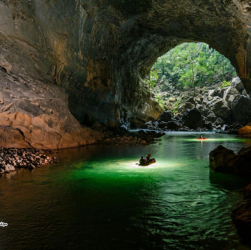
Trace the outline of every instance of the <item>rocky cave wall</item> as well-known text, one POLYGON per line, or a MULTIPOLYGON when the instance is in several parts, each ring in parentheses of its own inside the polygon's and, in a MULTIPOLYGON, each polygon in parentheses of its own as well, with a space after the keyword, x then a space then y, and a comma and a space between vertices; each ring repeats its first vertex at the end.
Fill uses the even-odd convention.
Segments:
MULTIPOLYGON (((0 83, 1 91, 0 122, 2 134, 2 145, 8 145, 10 129, 15 132, 18 138, 25 137, 25 145, 38 146, 34 138, 39 135, 40 147, 53 147, 45 143, 50 138, 56 136, 53 148, 67 147, 67 143, 62 143, 62 138, 67 135, 67 141, 76 140, 81 133, 83 139, 79 140, 73 145, 81 145, 94 142, 96 137, 90 131, 83 133, 78 121, 83 122, 85 115, 90 112, 99 121, 105 123, 112 121, 117 123, 125 121, 128 117, 157 118, 161 112, 160 106, 151 99, 151 94, 144 89, 142 81, 157 58, 175 46, 183 42, 198 41, 205 42, 227 57, 235 67, 248 92, 251 93, 251 82, 250 78, 251 66, 250 17, 251 6, 248 1, 232 0, 185 0, 181 1, 153 0, 78 0, 74 1, 70 0, 0 0, 0 83), (18 113, 28 115, 30 120, 29 126, 21 124, 27 119, 16 119, 18 113), (34 121, 38 116, 43 122, 37 126, 34 121), (74 132, 78 136, 71 137, 74 132), (47 124, 46 130, 43 123, 47 124)), ((17 141, 17 137, 12 137, 12 142, 17 141)))

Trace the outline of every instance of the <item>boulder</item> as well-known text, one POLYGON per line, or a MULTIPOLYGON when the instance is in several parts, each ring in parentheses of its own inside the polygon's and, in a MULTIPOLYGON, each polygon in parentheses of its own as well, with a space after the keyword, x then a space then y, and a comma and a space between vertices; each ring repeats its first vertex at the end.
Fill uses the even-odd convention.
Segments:
POLYGON ((243 83, 242 83, 240 78, 238 77, 237 77, 233 79, 231 83, 231 87, 235 87, 234 88, 241 92, 243 89, 244 91, 244 87, 243 83))
POLYGON ((210 168, 216 172, 227 173, 232 173, 234 170, 234 165, 236 156, 234 152, 233 151, 226 148, 221 145, 217 147, 217 148, 210 152, 209 157, 210 164, 210 168))
POLYGON ((234 210, 233 211, 231 216, 234 223, 240 236, 242 239, 244 244, 246 244, 251 245, 251 199, 246 199, 237 205, 237 208, 234 210))
POLYGON ((174 97, 170 97, 172 98, 169 98, 169 102, 176 102, 178 100, 174 97))
POLYGON ((164 112, 160 115, 160 116, 158 120, 159 124, 161 122, 167 122, 171 121, 173 117, 173 113, 170 111, 166 111, 164 112))
POLYGON ((250 165, 251 159, 251 147, 247 147, 249 148, 244 148, 239 151, 236 159, 235 166, 235 172, 233 173, 240 174, 245 174, 250 175, 251 173, 251 163, 250 165))
POLYGON ((215 91, 216 90, 209 90, 208 93, 208 95, 214 97, 212 96, 216 96, 214 95, 215 91))
POLYGON ((245 97, 249 97, 247 91, 245 89, 242 91, 242 95, 247 96, 245 97))
POLYGON ((195 104, 195 101, 193 97, 190 97, 184 102, 189 103, 195 104))
POLYGON ((251 123, 248 124, 244 127, 239 129, 238 132, 238 134, 242 135, 245 134, 250 134, 251 136, 251 123))
POLYGON ((229 107, 228 107, 226 102, 224 101, 219 97, 214 97, 213 100, 209 101, 208 104, 209 107, 211 111, 215 113, 218 116, 224 118, 228 118, 231 113, 231 111, 229 107))
POLYGON ((205 117, 202 121, 202 125, 204 129, 205 128, 209 130, 210 130, 214 127, 213 126, 212 122, 208 121, 205 117))
POLYGON ((237 99, 238 99, 238 95, 230 95, 227 102, 228 107, 231 108, 232 103, 237 99))
POLYGON ((223 99, 224 101, 228 101, 229 97, 232 95, 238 95, 240 94, 238 90, 234 87, 231 87, 231 86, 227 88, 224 92, 223 99))
POLYGON ((158 128, 164 129, 167 128, 167 122, 161 121, 163 122, 159 122, 158 124, 158 128))
POLYGON ((214 92, 214 96, 219 96, 217 97, 223 98, 224 91, 228 88, 216 88, 214 92))
POLYGON ((204 106, 199 104, 198 105, 197 103, 196 108, 201 114, 202 115, 206 117, 209 115, 211 114, 209 113, 213 113, 211 111, 204 106))
POLYGON ((223 126, 224 125, 224 121, 220 118, 218 117, 216 121, 213 123, 217 126, 223 126))
POLYGON ((171 121, 166 124, 167 129, 174 130, 179 130, 177 129, 181 128, 181 124, 176 121, 171 121))
POLYGON ((220 145, 215 150, 211 151, 209 155, 210 163, 210 168, 216 172, 227 173, 239 175, 251 175, 251 167, 250 163, 251 159, 251 147, 247 148, 244 148, 239 151, 237 155, 231 150, 229 150, 224 147, 220 145))
POLYGON ((178 111, 179 113, 183 113, 187 110, 194 109, 195 107, 195 105, 190 102, 187 102, 185 103, 181 106, 179 107, 178 111))
POLYGON ((247 124, 250 122, 251 112, 251 99, 248 98, 244 96, 238 96, 238 98, 231 104, 231 108, 233 113, 233 120, 243 125, 247 124))
POLYGON ((190 109, 192 110, 187 110, 183 115, 182 119, 183 123, 183 126, 189 127, 191 129, 197 129, 198 127, 202 127, 202 117, 200 113, 197 109, 190 109))
POLYGON ((217 118, 215 114, 214 113, 210 111, 210 113, 206 116, 207 120, 213 123, 217 120, 217 118))

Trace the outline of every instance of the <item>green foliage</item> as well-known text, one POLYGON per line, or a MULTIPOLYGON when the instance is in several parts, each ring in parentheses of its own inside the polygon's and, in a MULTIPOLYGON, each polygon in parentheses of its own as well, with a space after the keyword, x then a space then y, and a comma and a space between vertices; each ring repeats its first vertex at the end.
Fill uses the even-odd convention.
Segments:
POLYGON ((156 97, 156 101, 159 103, 160 107, 164 110, 164 101, 162 100, 162 96, 161 95, 157 95, 156 97))
POLYGON ((159 70, 157 69, 153 70, 151 70, 150 73, 149 78, 147 80, 147 84, 148 82, 149 86, 151 89, 154 88, 158 79, 159 75, 158 76, 159 70))
POLYGON ((222 83, 222 87, 229 87, 231 85, 231 81, 227 82, 228 81, 223 81, 222 83))
POLYGON ((151 76, 152 72, 160 77, 165 76, 165 77, 170 85, 175 85, 177 89, 190 88, 194 88, 198 86, 212 85, 219 82, 231 80, 236 74, 235 70, 228 59, 215 50, 210 48, 208 44, 202 43, 184 43, 171 50, 166 54, 158 58, 157 62, 153 65, 150 76, 150 86, 156 86, 156 75, 153 77, 154 81, 152 83, 151 76))
POLYGON ((181 99, 177 99, 177 100, 174 104, 172 109, 171 110, 174 114, 178 113, 178 108, 180 107, 182 99, 181 101, 181 99))

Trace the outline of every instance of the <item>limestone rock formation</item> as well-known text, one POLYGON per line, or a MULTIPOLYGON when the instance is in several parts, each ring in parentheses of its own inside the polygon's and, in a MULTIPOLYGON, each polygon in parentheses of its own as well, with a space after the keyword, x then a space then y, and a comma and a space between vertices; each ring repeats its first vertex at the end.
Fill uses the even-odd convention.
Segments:
POLYGON ((210 152, 209 156, 210 164, 210 168, 216 172, 227 173, 232 174, 243 175, 243 174, 247 175, 251 175, 251 167, 250 163, 251 159, 251 147, 247 148, 244 148, 239 151, 237 155, 231 150, 229 150, 224 147, 220 145, 217 148, 210 152))
POLYGON ((233 114, 233 119, 243 125, 244 125, 250 122, 251 114, 251 99, 244 96, 239 96, 231 105, 232 110, 233 114))
POLYGON ((234 161, 236 157, 236 156, 232 150, 229 150, 221 145, 217 147, 217 148, 210 152, 209 156, 210 164, 210 168, 216 172, 231 173, 234 171, 234 161))
POLYGON ((187 110, 184 114, 182 118, 183 124, 185 126, 191 129, 197 129, 198 127, 202 127, 202 117, 199 111, 195 109, 190 109, 192 110, 187 110))
POLYGON ((240 78, 238 77, 237 77, 233 79, 231 83, 231 87, 232 87, 238 90, 239 91, 243 91, 244 90, 244 86, 240 78))
POLYGON ((249 244, 247 245, 251 246, 251 185, 248 185, 246 188, 245 197, 244 195, 244 200, 238 204, 236 208, 232 213, 232 219, 237 228, 237 229, 245 244, 249 244))
POLYGON ((166 111, 162 113, 158 120, 158 122, 170 122, 173 118, 174 115, 173 114, 171 111, 166 111))
POLYGON ((2 147, 25 148, 32 148, 53 149, 75 147, 88 144, 92 144, 103 137, 97 132, 95 132, 88 128, 83 128, 70 112, 68 108, 68 102, 67 97, 63 89, 54 84, 42 82, 38 80, 33 80, 23 73, 23 78, 17 78, 3 71, 0 75, 0 82, 2 85, 0 96, 2 103, 0 106, 0 144, 2 147))
MULTIPOLYGON (((46 88, 53 90, 53 84, 57 85, 64 89, 68 100, 66 104, 76 119, 82 123, 87 113, 91 113, 95 121, 105 124, 109 122, 119 123, 124 122, 129 118, 138 118, 146 121, 158 118, 162 110, 145 88, 143 79, 147 76, 152 65, 158 57, 182 42, 200 41, 205 42, 231 60, 249 95, 251 90, 250 71, 251 60, 250 53, 251 49, 250 28, 250 3, 246 1, 235 0, 225 1, 214 0, 210 1, 192 0, 178 1, 152 1, 144 0, 134 1, 92 0, 66 1, 54 0, 34 0, 32 1, 0 1, 0 87, 8 92, 9 99, 1 98, 2 112, 26 114, 33 119, 40 115, 39 107, 34 105, 30 106, 30 101, 23 102, 22 95, 17 97, 14 90, 18 86, 23 90, 26 85, 31 86, 29 95, 24 97, 35 99, 36 94, 46 88), (15 84, 10 84, 10 76, 15 84), (35 117, 33 109, 38 113, 35 117), (18 104, 19 97, 22 104, 18 104)), ((56 117, 53 126, 63 122, 60 113, 60 109, 53 108, 54 104, 48 98, 40 101, 30 100, 42 106, 46 103, 45 112, 50 106, 56 117)), ((78 133, 77 124, 70 133, 78 133)))
POLYGON ((239 129, 238 132, 240 135, 249 136, 251 136, 251 123, 248 124, 242 128, 239 129))

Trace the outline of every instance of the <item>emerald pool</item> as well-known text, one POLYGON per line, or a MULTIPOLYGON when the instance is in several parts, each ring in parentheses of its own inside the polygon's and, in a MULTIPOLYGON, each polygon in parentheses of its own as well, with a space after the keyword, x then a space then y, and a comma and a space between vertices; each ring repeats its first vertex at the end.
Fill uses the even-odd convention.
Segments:
POLYGON ((0 227, 0 250, 19 249, 69 249, 106 250, 195 249, 250 249, 242 244, 230 216, 237 203, 242 200, 244 187, 249 182, 249 178, 221 174, 210 171, 209 166, 209 152, 218 146, 222 145, 237 152, 243 147, 251 146, 251 141, 247 139, 238 139, 231 135, 204 133, 203 136, 211 139, 207 141, 199 141, 194 138, 200 137, 198 133, 169 133, 154 144, 146 146, 106 145, 97 145, 59 151, 56 155, 61 161, 56 164, 42 167, 32 171, 24 170, 3 175, 0 179, 0 221, 8 223, 8 227, 0 227), (148 167, 140 167, 135 165, 141 156, 149 153, 156 159, 157 163, 148 167))

